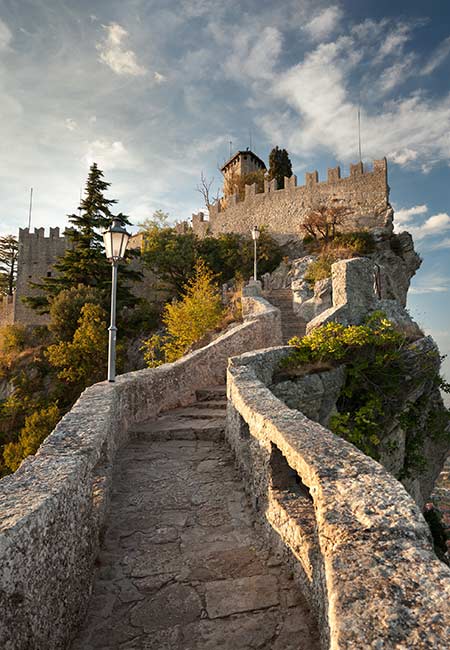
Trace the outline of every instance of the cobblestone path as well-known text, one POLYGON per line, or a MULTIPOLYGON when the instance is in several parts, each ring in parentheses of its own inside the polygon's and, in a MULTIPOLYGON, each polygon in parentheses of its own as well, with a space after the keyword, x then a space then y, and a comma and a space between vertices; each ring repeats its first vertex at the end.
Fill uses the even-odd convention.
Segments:
POLYGON ((222 440, 226 399, 222 388, 201 392, 198 403, 190 407, 175 410, 137 428, 136 435, 118 455, 109 520, 89 608, 83 627, 72 646, 72 650, 116 649, 139 650, 315 650, 319 647, 316 629, 307 605, 295 585, 288 570, 268 548, 245 495, 230 452, 222 440))

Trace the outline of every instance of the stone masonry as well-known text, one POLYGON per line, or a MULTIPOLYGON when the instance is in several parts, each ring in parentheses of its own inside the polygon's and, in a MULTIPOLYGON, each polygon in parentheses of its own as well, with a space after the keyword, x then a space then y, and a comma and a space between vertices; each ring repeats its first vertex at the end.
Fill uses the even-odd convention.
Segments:
POLYGON ((301 228, 302 223, 311 209, 320 205, 330 205, 341 206, 349 209, 350 213, 340 228, 341 231, 349 231, 383 229, 392 232, 392 209, 389 203, 389 188, 387 180, 387 162, 384 158, 373 162, 373 171, 365 171, 362 162, 350 166, 350 177, 341 178, 340 167, 329 169, 327 181, 319 182, 318 171, 307 173, 305 185, 298 187, 296 175, 285 180, 285 189, 277 189, 275 179, 265 183, 265 192, 256 193, 256 185, 246 186, 246 193, 244 201, 240 202, 237 195, 227 197, 227 207, 222 211, 220 203, 209 207, 209 220, 201 213, 192 216, 192 227, 195 233, 202 237, 208 234, 215 235, 222 233, 233 232, 249 234, 253 226, 267 227, 270 233, 284 237, 304 235, 301 228))

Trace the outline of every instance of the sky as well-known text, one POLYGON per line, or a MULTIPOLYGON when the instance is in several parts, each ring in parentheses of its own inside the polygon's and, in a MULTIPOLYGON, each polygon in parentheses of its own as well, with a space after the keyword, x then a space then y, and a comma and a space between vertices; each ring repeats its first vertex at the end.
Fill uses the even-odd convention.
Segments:
MULTIPOLYGON (((397 231, 409 230, 424 261, 410 290, 409 307, 416 320, 437 340, 443 353, 450 353, 449 303, 450 247, 450 3, 445 0, 346 0, 330 2, 302 0, 115 0, 0 0, 0 234, 14 233, 27 225, 30 187, 34 188, 32 226, 66 226, 68 214, 76 210, 91 162, 97 162, 111 186, 109 196, 118 199, 118 208, 136 224, 161 208, 175 220, 187 219, 202 207, 201 195, 195 189, 202 171, 220 185, 220 167, 231 151, 249 146, 266 161, 273 145, 288 149, 300 184, 305 172, 317 169, 324 180, 327 168, 340 164, 344 174, 358 158, 357 113, 360 105, 362 154, 365 163, 386 156, 397 231)), ((450 362, 445 361, 446 375, 450 377, 450 362)))

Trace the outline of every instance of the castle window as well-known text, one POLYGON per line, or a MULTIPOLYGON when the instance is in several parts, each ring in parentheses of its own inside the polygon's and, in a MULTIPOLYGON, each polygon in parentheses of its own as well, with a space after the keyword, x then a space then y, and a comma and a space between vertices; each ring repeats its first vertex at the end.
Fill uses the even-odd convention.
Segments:
POLYGON ((51 277, 52 275, 52 274, 49 270, 47 273, 47 277, 51 277))

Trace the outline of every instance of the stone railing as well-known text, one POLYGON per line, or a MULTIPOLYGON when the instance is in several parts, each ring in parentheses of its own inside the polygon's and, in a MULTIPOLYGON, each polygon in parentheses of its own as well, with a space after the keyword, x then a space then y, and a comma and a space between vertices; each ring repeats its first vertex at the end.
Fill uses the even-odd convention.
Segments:
POLYGON ((290 409, 269 390, 273 372, 289 349, 285 347, 245 354, 230 361, 227 380, 228 405, 226 434, 245 478, 248 491, 272 538, 292 564, 296 576, 317 613, 323 648, 338 650, 447 648, 449 635, 450 570, 436 558, 432 549, 428 528, 418 508, 400 483, 377 463, 343 440, 299 412, 290 409))
POLYGON ((205 347, 193 352, 174 363, 121 376, 113 385, 105 382, 89 387, 40 448, 36 455, 25 460, 16 473, 0 481, 0 509, 2 516, 0 527, 0 647, 4 650, 54 650, 67 647, 84 613, 90 592, 95 561, 108 507, 113 463, 117 450, 127 441, 129 428, 137 422, 155 416, 160 412, 193 401, 197 389, 225 382, 227 361, 230 356, 281 342, 280 312, 258 297, 243 299, 248 320, 227 332, 205 347))

